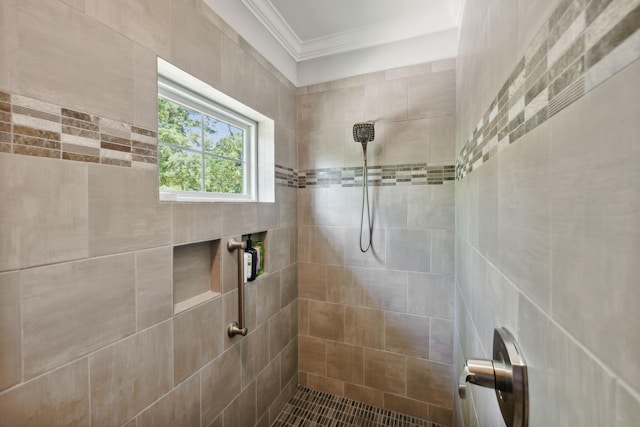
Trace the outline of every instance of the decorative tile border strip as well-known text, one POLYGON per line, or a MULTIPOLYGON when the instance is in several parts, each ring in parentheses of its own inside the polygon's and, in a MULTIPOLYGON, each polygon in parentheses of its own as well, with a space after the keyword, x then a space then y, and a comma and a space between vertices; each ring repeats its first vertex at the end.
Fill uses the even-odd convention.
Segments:
MULTIPOLYGON (((454 162, 448 163, 428 163, 374 166, 368 166, 368 181, 370 186, 430 185, 446 184, 455 182, 455 167, 454 162)), ((347 187, 362 186, 363 180, 363 167, 346 167, 344 168, 330 168, 307 170, 298 173, 298 188, 315 187, 347 187)))
POLYGON ((105 164, 142 169, 157 169, 157 132, 141 128, 129 124, 66 108, 24 96, 0 92, 0 152, 85 162, 105 164))
POLYGON ((640 57, 640 0, 563 0, 544 24, 511 74, 500 90, 458 155, 456 166, 456 179, 460 180, 499 152, 561 111, 622 69, 640 57))
POLYGON ((363 426, 430 427, 444 427, 439 424, 377 407, 364 403, 299 386, 298 390, 281 411, 273 425, 274 427, 297 426, 363 426))
POLYGON ((297 171, 291 168, 277 164, 275 166, 275 171, 276 185, 289 187, 294 188, 298 188, 298 175, 297 171))

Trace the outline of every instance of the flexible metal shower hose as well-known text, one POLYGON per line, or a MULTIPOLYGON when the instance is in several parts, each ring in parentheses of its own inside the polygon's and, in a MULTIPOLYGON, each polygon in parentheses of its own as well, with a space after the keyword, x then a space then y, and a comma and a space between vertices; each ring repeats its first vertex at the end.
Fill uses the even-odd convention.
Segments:
POLYGON ((372 225, 371 220, 369 200, 368 191, 368 170, 367 161, 366 144, 363 144, 363 184, 362 207, 361 212, 360 233, 360 237, 359 241, 360 247, 361 252, 366 253, 370 249, 372 242, 372 225), (365 200, 366 202, 367 216, 369 232, 369 237, 367 246, 363 249, 362 236, 363 234, 364 218, 365 200))

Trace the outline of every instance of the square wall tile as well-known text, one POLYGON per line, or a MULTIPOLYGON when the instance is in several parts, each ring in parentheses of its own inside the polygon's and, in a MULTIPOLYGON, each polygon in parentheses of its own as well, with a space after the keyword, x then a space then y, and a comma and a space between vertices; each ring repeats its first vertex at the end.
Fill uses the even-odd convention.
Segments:
POLYGON ((431 247, 431 230, 409 229, 386 229, 386 235, 387 257, 386 268, 393 270, 400 270, 420 272, 429 272, 431 267, 430 263, 431 247))
MULTIPOLYGON (((198 373, 173 389, 170 392, 141 413, 137 416, 137 427, 148 427, 166 424, 178 426, 200 426, 200 376, 198 373)), ((132 427, 136 427, 135 420, 132 427)))
POLYGON ((172 252, 172 247, 166 247, 136 252, 136 290, 137 328, 140 330, 171 317, 173 313, 172 252))
POLYGON ((365 293, 365 307, 407 313, 407 273, 400 271, 367 269, 365 275, 366 286, 365 293))
POLYGON ((392 352, 414 357, 429 358, 429 318, 427 317, 387 312, 385 315, 385 350, 392 352))
POLYGON ((167 321, 90 355, 91 412, 92 426, 107 426, 120 425, 170 390, 172 386, 172 323, 167 321))
POLYGON ((89 247, 91 256, 95 256, 167 245, 171 245, 171 206, 158 202, 157 172, 100 165, 89 165, 89 247))
POLYGON ((90 413, 88 369, 88 359, 84 358, 79 360, 17 387, 0 395, 0 412, 3 416, 0 420, 0 425, 4 427, 23 426, 58 425, 90 425, 90 413))
POLYGON ((31 378, 93 351, 135 332, 135 285, 134 254, 130 253, 31 269, 22 271, 23 349, 25 378, 31 378))
POLYGON ((202 425, 210 425, 222 411, 241 391, 241 367, 240 346, 237 345, 227 350, 213 361, 205 366, 200 372, 201 390, 201 409, 202 425))
POLYGON ((222 299, 218 297, 174 317, 173 323, 174 369, 174 383, 178 384, 201 368, 221 353, 223 349, 222 322, 222 299))
POLYGON ((22 344, 22 335, 20 305, 20 272, 12 272, 0 274, 0 346, 3 350, 0 354, 0 391, 4 390, 21 381, 22 363, 22 356, 21 352, 22 344))
POLYGON ((172 239, 174 245, 218 239, 222 236, 222 206, 218 203, 171 203, 172 215, 172 239))
POLYGON ((345 306, 345 342, 353 345, 380 349, 384 349, 384 311, 371 309, 345 306))
POLYGON ((84 258, 88 257, 87 169, 86 165, 74 162, 62 162, 28 156, 21 156, 2 154, 0 158, 0 196, 5 202, 0 205, 0 234, 4 236, 0 245, 0 271, 11 270, 84 258))
POLYGON ((364 385, 375 389, 400 395, 404 395, 407 385, 407 360, 406 356, 396 354, 372 349, 365 349, 364 355, 365 359, 364 376, 364 385))
POLYGON ((362 347, 345 344, 329 341, 328 340, 326 345, 327 353, 327 377, 332 378, 354 384, 363 384, 364 380, 364 353, 362 347))
POLYGON ((345 308, 343 305, 317 301, 309 301, 309 335, 316 337, 342 342, 344 339, 345 328, 344 324, 345 314, 345 308))

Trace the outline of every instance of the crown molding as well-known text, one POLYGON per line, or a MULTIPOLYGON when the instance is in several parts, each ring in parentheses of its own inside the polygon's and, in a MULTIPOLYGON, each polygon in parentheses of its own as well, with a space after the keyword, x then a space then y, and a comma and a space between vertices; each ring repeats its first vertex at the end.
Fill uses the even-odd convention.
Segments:
MULTIPOLYGON (((327 36, 304 41, 300 39, 282 16, 269 0, 241 0, 245 6, 262 24, 293 58, 297 62, 333 55, 413 38, 426 35, 419 25, 404 25, 403 29, 399 31, 397 26, 392 23, 386 26, 374 25, 365 26, 342 32, 331 34, 327 36)), ((454 28, 454 26, 444 26, 440 28, 430 29, 434 33, 454 28)))

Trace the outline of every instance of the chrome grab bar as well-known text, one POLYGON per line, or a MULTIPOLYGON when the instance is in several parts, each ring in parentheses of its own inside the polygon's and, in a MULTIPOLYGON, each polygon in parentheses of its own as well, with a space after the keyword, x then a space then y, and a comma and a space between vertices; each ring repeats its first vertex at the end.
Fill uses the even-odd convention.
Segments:
POLYGON ((230 239, 227 243, 227 248, 230 252, 237 251, 238 275, 238 322, 232 322, 228 327, 228 336, 233 337, 239 334, 243 336, 247 336, 248 329, 244 325, 244 282, 243 278, 244 274, 244 254, 243 250, 245 247, 245 243, 241 241, 237 241, 234 239, 230 239))

